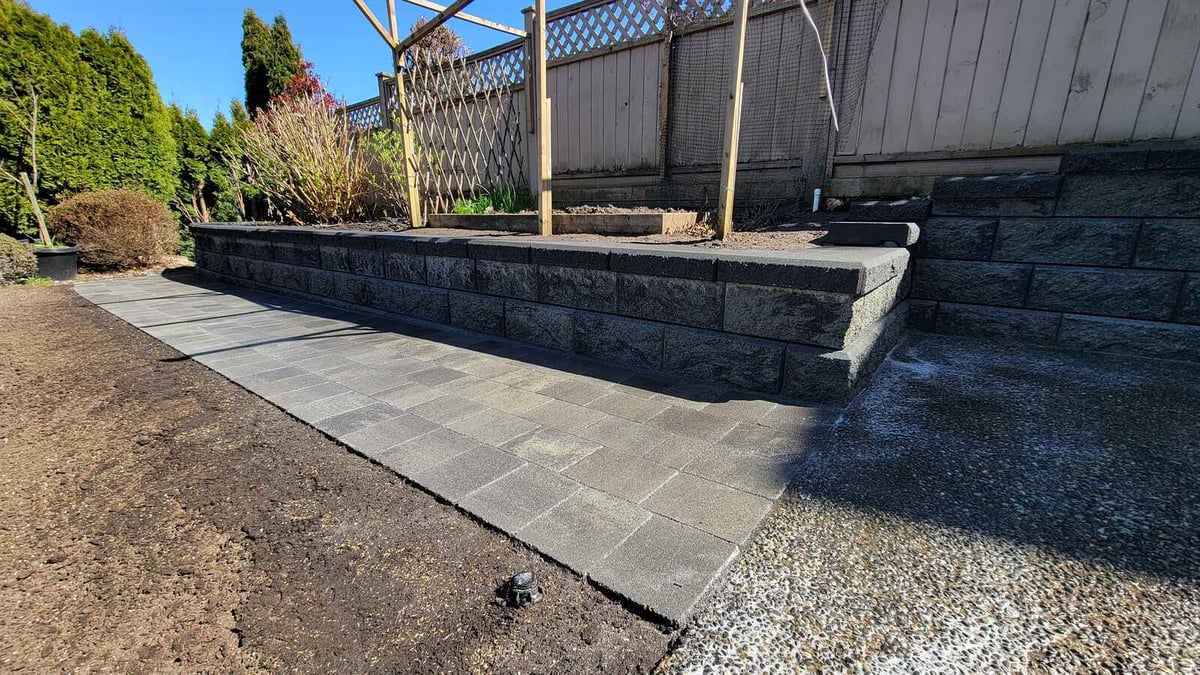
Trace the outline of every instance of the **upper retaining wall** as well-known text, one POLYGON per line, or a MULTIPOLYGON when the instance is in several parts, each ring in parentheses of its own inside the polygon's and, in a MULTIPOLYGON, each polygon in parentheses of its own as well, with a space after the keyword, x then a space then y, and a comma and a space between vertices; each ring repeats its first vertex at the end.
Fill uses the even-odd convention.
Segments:
POLYGON ((405 315, 505 337, 646 370, 661 370, 759 392, 823 401, 847 401, 894 342, 904 323, 892 309, 906 296, 908 253, 905 249, 826 247, 795 251, 711 251, 689 247, 544 241, 518 237, 437 237, 408 233, 376 233, 208 224, 192 226, 200 271, 219 279, 353 307, 405 315))
POLYGON ((1145 145, 1073 150, 1065 156, 1060 174, 937 179, 931 200, 870 203, 856 207, 859 219, 879 219, 891 213, 923 221, 921 239, 914 248, 913 326, 938 332, 996 337, 1037 344, 1194 361, 1200 361, 1200 147, 1192 145, 1145 145))

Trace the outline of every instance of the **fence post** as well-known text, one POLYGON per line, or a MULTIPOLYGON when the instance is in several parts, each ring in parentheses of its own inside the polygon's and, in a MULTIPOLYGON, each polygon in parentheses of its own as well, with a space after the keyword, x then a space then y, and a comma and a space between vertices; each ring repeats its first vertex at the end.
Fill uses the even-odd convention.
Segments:
POLYGON ((392 106, 390 89, 388 85, 392 75, 385 72, 380 72, 376 74, 378 87, 378 97, 380 112, 381 123, 384 129, 394 129, 394 123, 391 113, 392 106))
POLYGON ((528 179, 531 192, 536 192, 539 177, 537 135, 536 123, 539 118, 536 101, 536 76, 534 64, 534 9, 529 7, 522 10, 524 17, 524 27, 527 33, 524 42, 524 58, 525 114, 524 118, 527 135, 525 147, 528 161, 528 179))
POLYGON ((743 91, 743 67, 749 8, 749 0, 734 0, 733 37, 733 56, 728 103, 726 112, 722 164, 720 178, 717 238, 725 238, 732 230, 732 212, 735 194, 739 132, 743 91))
POLYGON ((417 162, 414 152, 411 126, 408 114, 409 109, 404 82, 403 65, 404 54, 393 49, 393 58, 395 74, 395 84, 396 106, 399 128, 404 156, 405 190, 409 204, 411 225, 415 228, 424 226, 422 215, 421 195, 417 180, 417 162))
POLYGON ((548 96, 547 75, 547 29, 545 0, 536 0, 534 13, 533 38, 534 53, 533 58, 536 93, 536 119, 538 158, 538 175, 537 190, 539 233, 544 236, 552 236, 552 170, 551 147, 551 102, 548 96))

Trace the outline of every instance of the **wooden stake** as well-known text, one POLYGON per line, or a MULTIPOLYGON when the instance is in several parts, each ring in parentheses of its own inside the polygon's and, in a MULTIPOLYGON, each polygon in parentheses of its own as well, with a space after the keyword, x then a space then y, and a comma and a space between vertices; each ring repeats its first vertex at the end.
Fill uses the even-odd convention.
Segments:
POLYGON ((551 236, 553 232, 552 223, 552 174, 551 141, 551 102, 548 96, 547 71, 547 45, 545 0, 536 0, 534 23, 534 71, 538 112, 536 121, 538 156, 538 182, 536 187, 538 204, 539 233, 544 236, 551 236))
MULTIPOLYGON (((408 115, 408 106, 402 66, 404 53, 395 49, 393 56, 395 71, 396 99, 398 123, 404 155, 405 189, 407 199, 409 204, 411 225, 415 228, 424 226, 422 215, 421 195, 417 180, 417 160, 414 153, 414 146, 411 127, 408 115)), ((390 114, 389 110, 384 114, 390 114)))
MULTIPOLYGON (((525 31, 463 12, 455 14, 455 18, 519 37, 526 37, 526 31, 525 31)), ((407 3, 437 12, 441 12, 445 10, 445 6, 426 0, 401 0, 407 3)))
POLYGON ((749 8, 749 0, 735 0, 734 5, 733 34, 733 61, 725 123, 722 165, 720 177, 717 237, 722 239, 732 231, 732 211, 734 202, 740 121, 742 104, 743 84, 742 80, 749 8))

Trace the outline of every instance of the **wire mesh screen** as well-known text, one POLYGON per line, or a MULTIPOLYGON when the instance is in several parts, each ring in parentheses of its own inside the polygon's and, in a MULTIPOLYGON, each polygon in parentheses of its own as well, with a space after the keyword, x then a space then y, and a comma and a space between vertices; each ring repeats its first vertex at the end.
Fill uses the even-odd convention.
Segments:
MULTIPOLYGON (((792 169, 799 179, 819 184, 824 174, 832 130, 829 102, 824 80, 820 44, 799 1, 771 3, 775 11, 752 13, 748 26, 743 76, 744 85, 738 163, 792 169)), ((672 56, 669 161, 672 168, 716 167, 721 161, 730 72, 732 25, 727 23, 681 34, 675 39, 672 56)), ((835 67, 833 87, 843 128, 854 115, 873 41, 886 0, 846 0, 839 2, 810 2, 808 8, 835 67)))
POLYGON ((528 182, 525 170, 525 138, 521 126, 521 97, 514 92, 514 83, 520 79, 523 50, 505 51, 489 59, 466 60, 462 58, 446 59, 418 50, 409 52, 406 83, 414 142, 415 166, 426 209, 433 213, 448 212, 457 198, 470 198, 504 189, 528 190, 528 182))

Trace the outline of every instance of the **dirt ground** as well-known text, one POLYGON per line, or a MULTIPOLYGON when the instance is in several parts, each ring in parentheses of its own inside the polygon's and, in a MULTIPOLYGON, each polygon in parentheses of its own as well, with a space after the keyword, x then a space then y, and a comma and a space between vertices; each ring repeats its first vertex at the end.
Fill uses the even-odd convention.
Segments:
POLYGON ((590 234, 557 234, 550 238, 535 235, 496 230, 475 230, 425 227, 408 230, 409 233, 440 237, 518 237, 533 240, 573 241, 605 243, 631 243, 651 245, 682 245, 707 248, 741 250, 746 249, 775 250, 789 250, 809 248, 818 245, 814 242, 825 235, 826 231, 818 224, 811 224, 778 226, 768 230, 750 231, 735 231, 723 240, 714 239, 710 231, 697 230, 692 233, 625 236, 590 234))
POLYGON ((105 670, 132 672, 282 670, 294 671, 515 672, 644 671, 662 657, 670 637, 573 576, 329 440, 259 399, 79 298, 67 285, 0 289, 0 608, 0 671, 105 670), (508 576, 526 568, 536 572, 547 594, 544 602, 521 611, 502 606, 495 591, 508 576))

